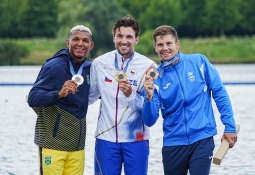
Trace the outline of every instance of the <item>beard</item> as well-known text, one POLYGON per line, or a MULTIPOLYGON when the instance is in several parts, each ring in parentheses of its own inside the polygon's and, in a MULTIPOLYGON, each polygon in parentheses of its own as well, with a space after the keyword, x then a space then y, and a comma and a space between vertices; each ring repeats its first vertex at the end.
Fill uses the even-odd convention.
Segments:
POLYGON ((127 58, 125 57, 130 57, 134 51, 131 49, 123 49, 117 48, 118 52, 124 57, 127 58))

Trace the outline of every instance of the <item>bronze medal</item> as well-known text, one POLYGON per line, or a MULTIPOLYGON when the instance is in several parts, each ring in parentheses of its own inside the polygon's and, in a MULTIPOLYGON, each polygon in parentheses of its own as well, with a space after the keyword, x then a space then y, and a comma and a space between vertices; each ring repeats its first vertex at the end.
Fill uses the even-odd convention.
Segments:
POLYGON ((150 77, 154 79, 152 80, 156 80, 158 78, 159 74, 157 70, 153 68, 149 69, 149 70, 147 74, 149 74, 150 77))

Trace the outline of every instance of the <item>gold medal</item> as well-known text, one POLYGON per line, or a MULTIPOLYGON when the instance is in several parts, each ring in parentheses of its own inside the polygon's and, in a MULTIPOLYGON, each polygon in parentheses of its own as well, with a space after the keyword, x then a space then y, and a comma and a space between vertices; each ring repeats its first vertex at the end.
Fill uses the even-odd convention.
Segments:
POLYGON ((126 72, 120 71, 116 73, 115 78, 118 83, 120 80, 127 80, 127 75, 124 73, 126 72))
POLYGON ((154 79, 152 80, 156 80, 157 79, 159 75, 158 71, 154 68, 150 68, 152 69, 148 69, 150 70, 146 73, 149 74, 150 77, 154 79))

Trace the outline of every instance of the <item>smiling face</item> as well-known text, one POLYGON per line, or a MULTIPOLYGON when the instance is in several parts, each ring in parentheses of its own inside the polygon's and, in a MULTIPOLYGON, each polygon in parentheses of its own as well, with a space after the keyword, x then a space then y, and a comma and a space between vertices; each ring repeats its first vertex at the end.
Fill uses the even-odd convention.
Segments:
POLYGON ((136 37, 135 32, 132 27, 125 27, 121 26, 121 27, 116 29, 115 34, 113 40, 115 44, 115 47, 121 55, 125 58, 130 58, 132 54, 134 51, 134 47, 138 42, 138 37, 136 37))
POLYGON ((164 62, 172 59, 178 52, 180 45, 180 43, 178 39, 176 42, 176 36, 175 38, 172 34, 168 34, 166 35, 159 35, 155 37, 154 48, 158 55, 162 60, 162 62, 164 62))
POLYGON ((89 52, 89 51, 93 49, 94 45, 93 41, 92 43, 92 38, 90 34, 90 33, 83 31, 73 31, 69 38, 66 42, 66 44, 69 49, 69 51, 71 55, 74 60, 75 63, 78 63, 83 62, 86 56, 89 52))

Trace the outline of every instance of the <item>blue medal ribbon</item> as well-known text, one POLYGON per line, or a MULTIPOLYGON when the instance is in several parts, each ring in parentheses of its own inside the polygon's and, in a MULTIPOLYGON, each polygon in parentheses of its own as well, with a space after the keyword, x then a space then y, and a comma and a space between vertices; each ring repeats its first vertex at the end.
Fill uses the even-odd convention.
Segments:
MULTIPOLYGON (((86 63, 86 59, 80 67, 77 73, 77 75, 75 72, 72 64, 70 60, 69 61, 70 71, 72 75, 73 75, 72 80, 74 80, 79 84, 77 85, 81 85, 83 83, 84 79, 82 75, 81 76, 84 67, 86 63)), ((87 83, 89 86, 88 78, 88 74, 87 77, 87 83)))
MULTIPOLYGON (((115 52, 115 69, 119 71, 123 71, 119 68, 117 59, 117 55, 115 52)), ((129 60, 126 65, 124 69, 122 70, 126 73, 128 66, 129 62, 133 59, 134 55, 134 52, 129 59, 129 60)))
POLYGON ((163 62, 162 63, 159 67, 158 69, 159 71, 159 77, 162 77, 164 72, 164 69, 169 66, 174 62, 179 59, 180 55, 179 51, 178 54, 177 54, 170 60, 163 62))
POLYGON ((83 68, 86 62, 86 59, 84 62, 80 67, 77 73, 77 74, 75 72, 72 64, 70 60, 69 61, 70 71, 73 76, 75 75, 81 75, 83 70, 83 68))

